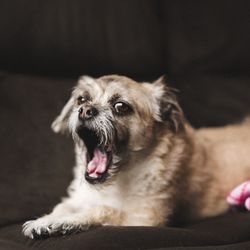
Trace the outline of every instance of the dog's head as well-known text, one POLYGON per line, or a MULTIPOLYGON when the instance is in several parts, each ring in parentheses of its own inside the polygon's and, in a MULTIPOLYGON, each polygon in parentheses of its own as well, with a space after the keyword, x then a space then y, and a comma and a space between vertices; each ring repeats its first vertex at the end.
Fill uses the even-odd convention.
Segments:
POLYGON ((171 135, 178 132, 182 129, 182 112, 173 94, 166 85, 161 78, 153 83, 138 83, 124 76, 111 75, 96 79, 86 76, 81 77, 77 85, 73 91, 71 97, 59 115, 53 123, 52 127, 55 132, 63 132, 67 130, 71 132, 80 152, 86 160, 85 179, 93 184, 101 183, 115 175, 123 164, 128 161, 131 155, 138 155, 142 152, 149 149, 154 143, 157 130, 163 130, 171 135))

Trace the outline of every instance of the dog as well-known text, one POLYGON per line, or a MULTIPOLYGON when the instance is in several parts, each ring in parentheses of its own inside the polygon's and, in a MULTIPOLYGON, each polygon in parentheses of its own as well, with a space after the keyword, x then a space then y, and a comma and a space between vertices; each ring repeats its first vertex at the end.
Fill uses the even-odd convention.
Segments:
POLYGON ((101 225, 124 226, 163 226, 168 224, 172 218, 188 221, 216 215, 224 212, 229 208, 226 199, 227 194, 238 184, 250 177, 250 127, 248 122, 217 128, 210 128, 194 129, 186 120, 175 95, 165 82, 163 77, 152 83, 143 82, 139 83, 125 76, 107 75, 96 79, 88 76, 81 77, 73 91, 69 100, 51 126, 55 132, 68 132, 72 135, 75 145, 76 165, 74 171, 75 177, 68 189, 69 196, 56 206, 51 213, 40 218, 26 222, 23 226, 23 234, 33 239, 47 237, 52 235, 65 234, 87 230, 91 226, 101 225))

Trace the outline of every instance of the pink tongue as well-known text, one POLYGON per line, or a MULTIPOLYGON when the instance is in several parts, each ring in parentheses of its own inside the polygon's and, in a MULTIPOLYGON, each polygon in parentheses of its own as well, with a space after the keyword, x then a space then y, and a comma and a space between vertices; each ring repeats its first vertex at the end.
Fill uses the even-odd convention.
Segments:
POLYGON ((107 164, 107 156, 106 154, 101 152, 99 148, 97 147, 94 151, 94 155, 92 160, 88 163, 87 170, 88 173, 90 177, 96 178, 101 174, 105 172, 107 164))

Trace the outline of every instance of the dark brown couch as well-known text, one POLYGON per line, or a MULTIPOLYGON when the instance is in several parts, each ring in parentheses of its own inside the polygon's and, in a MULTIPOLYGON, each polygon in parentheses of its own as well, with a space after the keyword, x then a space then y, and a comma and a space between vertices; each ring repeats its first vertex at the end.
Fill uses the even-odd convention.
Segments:
POLYGON ((67 99, 78 76, 84 74, 95 76, 113 73, 124 74, 139 80, 152 80, 163 74, 167 75, 171 86, 179 89, 180 102, 188 119, 195 127, 224 125, 229 122, 236 122, 250 112, 250 2, 241 0, 235 1, 188 1, 130 0, 126 1, 106 0, 102 1, 92 0, 45 0, 41 1, 27 0, 1 0, 0 5, 0 147, 1 152, 0 183, 0 249, 99 249, 250 249, 250 214, 243 212, 230 212, 224 215, 187 225, 161 228, 145 227, 101 227, 82 233, 65 237, 56 237, 36 241, 25 238, 21 232, 21 225, 25 220, 37 217, 49 211, 66 193, 66 188, 72 177, 72 168, 74 163, 72 142, 70 138, 54 134, 49 127, 67 99))

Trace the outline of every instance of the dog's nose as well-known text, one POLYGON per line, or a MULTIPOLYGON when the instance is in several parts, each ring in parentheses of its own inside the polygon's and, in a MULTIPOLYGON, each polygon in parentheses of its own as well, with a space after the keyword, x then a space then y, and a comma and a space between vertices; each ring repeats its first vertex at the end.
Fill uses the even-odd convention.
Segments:
POLYGON ((94 107, 84 107, 86 108, 81 107, 78 112, 79 112, 79 116, 78 114, 79 119, 84 120, 90 119, 91 118, 97 115, 98 112, 96 108, 94 107))

